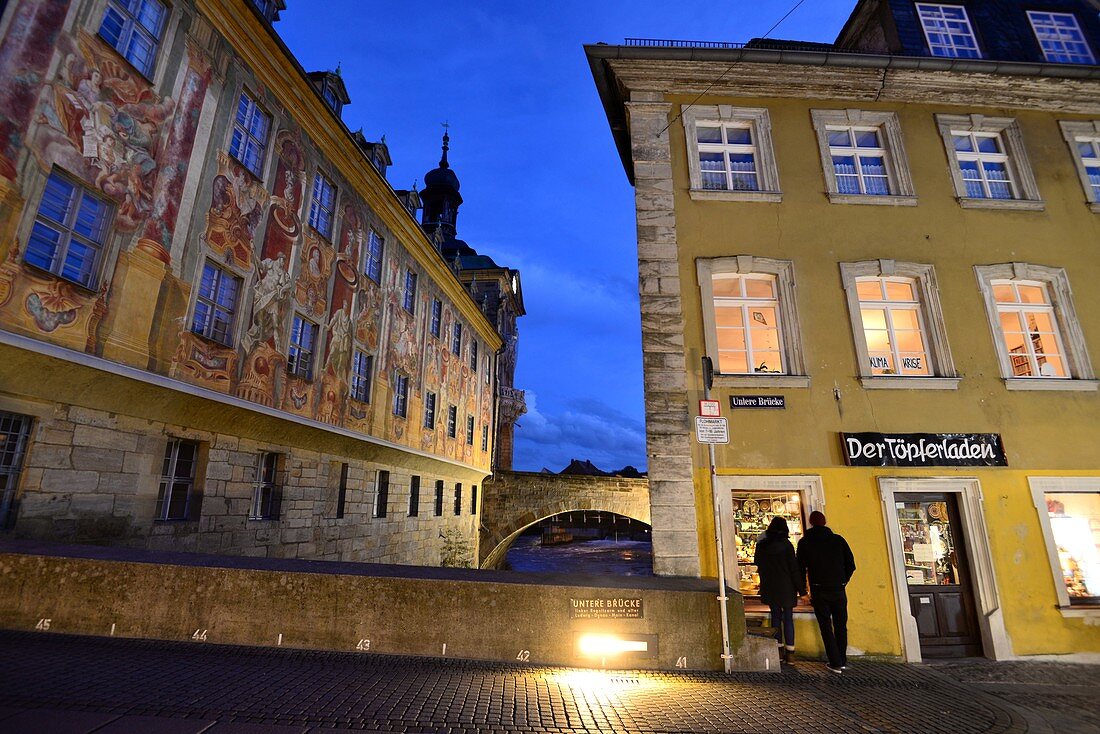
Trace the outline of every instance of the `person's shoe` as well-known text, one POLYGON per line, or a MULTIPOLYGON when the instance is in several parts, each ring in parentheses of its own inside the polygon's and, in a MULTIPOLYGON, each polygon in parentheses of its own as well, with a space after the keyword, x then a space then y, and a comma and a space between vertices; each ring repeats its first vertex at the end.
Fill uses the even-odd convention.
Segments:
POLYGON ((789 663, 789 653, 785 648, 781 647, 779 649, 779 655, 781 663, 789 663))
POLYGON ((827 664, 826 667, 829 671, 838 675, 843 673, 843 669, 840 667, 834 667, 831 665, 827 664))
POLYGON ((792 647, 785 647, 784 650, 784 662, 791 663, 795 661, 795 649, 792 647))

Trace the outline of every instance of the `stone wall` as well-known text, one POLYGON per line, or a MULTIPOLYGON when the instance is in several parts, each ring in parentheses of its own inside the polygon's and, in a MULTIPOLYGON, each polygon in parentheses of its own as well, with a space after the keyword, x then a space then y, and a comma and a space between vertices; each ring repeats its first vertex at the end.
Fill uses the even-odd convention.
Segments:
POLYGON ((484 486, 480 548, 482 568, 494 568, 499 566, 515 538, 532 525, 544 519, 564 512, 588 510, 611 512, 650 524, 649 483, 647 479, 551 474, 524 472, 497 472, 484 486))

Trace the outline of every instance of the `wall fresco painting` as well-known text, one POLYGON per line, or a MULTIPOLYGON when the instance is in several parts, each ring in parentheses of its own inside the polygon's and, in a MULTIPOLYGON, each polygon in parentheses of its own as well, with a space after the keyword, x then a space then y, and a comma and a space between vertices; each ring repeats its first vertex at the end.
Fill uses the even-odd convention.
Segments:
POLYGON ((202 237, 211 250, 224 257, 231 257, 234 264, 241 268, 249 269, 255 265, 253 252, 256 230, 270 197, 267 191, 260 182, 223 151, 217 151, 217 172, 213 180, 210 207, 205 216, 205 229, 202 237))

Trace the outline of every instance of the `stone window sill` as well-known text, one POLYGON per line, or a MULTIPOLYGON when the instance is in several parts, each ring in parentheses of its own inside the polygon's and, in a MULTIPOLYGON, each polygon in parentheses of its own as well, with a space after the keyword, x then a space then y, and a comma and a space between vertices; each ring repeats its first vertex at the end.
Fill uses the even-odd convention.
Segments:
POLYGON ((1094 213, 1100 214, 1100 202, 1091 202, 1089 205, 1089 209, 1094 213))
POLYGON ((905 389, 928 390, 957 390, 961 377, 922 377, 864 376, 859 378, 864 389, 905 389))
POLYGON ((1065 618, 1083 618, 1100 619, 1100 606, 1088 605, 1082 605, 1080 606, 1058 607, 1060 614, 1065 618))
POLYGON ((714 385, 720 387, 744 388, 753 387, 809 388, 810 384, 810 377, 801 375, 757 374, 752 375, 716 374, 714 378, 714 385))
POLYGON ((1059 391, 1097 391, 1100 386, 1100 380, 1090 380, 1054 378, 1004 378, 1006 389, 1013 391, 1038 390, 1059 391))
POLYGON ((998 199, 959 197, 958 201, 963 209, 994 209, 1024 211, 1043 211, 1045 207, 1045 202, 1041 200, 998 199))
POLYGON ((689 191, 690 197, 694 200, 735 201, 747 201, 777 203, 782 201, 782 192, 713 190, 693 189, 689 191))
POLYGON ((916 196, 891 195, 870 195, 846 194, 835 192, 827 192, 830 203, 839 204, 901 206, 916 206, 919 201, 916 196))

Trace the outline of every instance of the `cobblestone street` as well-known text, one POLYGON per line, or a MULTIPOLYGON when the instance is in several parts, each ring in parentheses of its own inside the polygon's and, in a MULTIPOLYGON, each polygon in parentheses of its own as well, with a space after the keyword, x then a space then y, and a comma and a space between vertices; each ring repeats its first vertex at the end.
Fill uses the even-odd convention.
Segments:
POLYGON ((1036 662, 995 663, 972 661, 927 665, 905 665, 856 661, 842 677, 828 673, 820 663, 798 662, 778 674, 736 674, 601 672, 452 660, 79 637, 42 633, 0 632, 0 728, 5 734, 111 732, 312 732, 344 730, 441 732, 1081 732, 1100 730, 1100 668, 1089 666, 1036 662))

